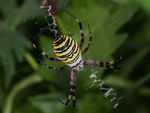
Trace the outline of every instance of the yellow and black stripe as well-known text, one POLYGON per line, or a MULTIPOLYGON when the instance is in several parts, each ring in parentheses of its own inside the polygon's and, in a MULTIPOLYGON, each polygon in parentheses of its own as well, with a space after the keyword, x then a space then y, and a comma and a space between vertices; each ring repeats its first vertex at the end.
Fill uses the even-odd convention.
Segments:
POLYGON ((74 38, 69 36, 63 35, 61 35, 61 36, 55 39, 53 43, 53 46, 54 52, 56 56, 56 58, 67 65, 69 65, 71 67, 75 66, 76 62, 79 60, 80 54, 81 54, 80 49, 77 43, 74 39, 74 38))

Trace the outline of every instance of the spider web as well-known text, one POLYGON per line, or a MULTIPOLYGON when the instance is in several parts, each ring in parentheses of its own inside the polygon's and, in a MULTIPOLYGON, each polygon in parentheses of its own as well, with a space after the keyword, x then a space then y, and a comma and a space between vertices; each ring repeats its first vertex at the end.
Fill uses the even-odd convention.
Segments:
POLYGON ((105 98, 108 100, 109 100, 110 103, 112 103, 114 109, 116 109, 119 105, 120 102, 124 97, 125 96, 121 96, 117 93, 118 92, 114 90, 114 88, 106 86, 106 84, 104 80, 102 79, 100 78, 102 77, 98 77, 97 72, 92 69, 91 72, 91 76, 90 74, 89 78, 91 81, 91 82, 90 86, 85 89, 85 91, 88 91, 92 89, 93 88, 97 88, 104 97, 105 98))

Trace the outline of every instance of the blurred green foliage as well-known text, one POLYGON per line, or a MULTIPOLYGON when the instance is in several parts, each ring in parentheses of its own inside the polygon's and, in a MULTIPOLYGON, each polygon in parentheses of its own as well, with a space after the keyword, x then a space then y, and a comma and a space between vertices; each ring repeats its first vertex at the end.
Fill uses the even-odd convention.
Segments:
MULTIPOLYGON (((40 9, 40 3, 34 0, 27 0, 23 1, 15 0, 1 0, 0 3, 0 112, 5 113, 64 113, 68 112, 85 113, 83 112, 92 113, 100 113, 98 112, 106 113, 110 112, 123 113, 129 112, 138 113, 150 113, 149 103, 150 105, 150 73, 149 69, 150 65, 150 15, 149 17, 150 9, 149 0, 144 0, 140 1, 136 0, 85 0, 70 0, 65 8, 67 10, 82 20, 86 36, 85 40, 86 44, 88 40, 88 32, 87 25, 90 24, 93 37, 92 45, 90 49, 84 57, 85 59, 101 60, 107 61, 122 56, 123 60, 121 64, 122 69, 111 71, 103 69, 90 67, 85 67, 84 71, 78 73, 77 88, 77 107, 73 108, 70 106, 64 106, 56 100, 59 98, 65 100, 68 93, 68 88, 70 71, 69 67, 66 71, 56 71, 48 70, 47 68, 36 62, 38 58, 42 58, 39 54, 32 50, 30 40, 35 39, 39 44, 49 55, 53 56, 52 47, 52 43, 53 39, 52 36, 46 36, 39 33, 35 34, 38 30, 34 23, 41 24, 46 23, 48 21, 40 19, 44 16, 46 18, 47 12, 40 9), (109 99, 105 99, 103 95, 96 87, 86 92, 85 90, 91 83, 89 78, 92 69, 98 72, 98 77, 104 79, 107 86, 115 88, 117 93, 124 97, 120 102, 120 105, 115 109, 113 109, 114 103, 111 103, 109 99), (43 20, 38 22, 37 20, 43 20)), ((79 29, 74 19, 62 11, 57 14, 56 19, 61 30, 66 33, 70 32, 74 36, 77 41, 80 41, 79 29)), ((63 64, 55 62, 50 62, 43 58, 43 62, 53 65, 59 66, 63 64)), ((57 4, 63 6, 66 0, 64 0, 57 4)))

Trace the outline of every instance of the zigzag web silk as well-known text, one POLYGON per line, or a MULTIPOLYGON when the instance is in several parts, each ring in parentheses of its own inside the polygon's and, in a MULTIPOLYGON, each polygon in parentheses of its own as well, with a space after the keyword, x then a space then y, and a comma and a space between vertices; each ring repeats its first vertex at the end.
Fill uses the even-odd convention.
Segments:
POLYGON ((89 78, 91 81, 91 82, 90 86, 85 89, 85 91, 88 91, 92 88, 96 87, 100 92, 101 93, 103 94, 106 99, 108 99, 112 104, 113 102, 113 108, 116 109, 119 105, 120 100, 124 98, 123 96, 119 96, 119 95, 112 87, 108 87, 104 86, 106 85, 104 80, 97 76, 97 72, 92 69, 91 70, 91 76, 90 74, 89 78))
MULTIPOLYGON (((88 88, 88 85, 86 89, 85 87, 85 91, 89 91, 92 88, 97 87, 100 92, 104 92, 103 94, 105 98, 109 100, 109 102, 114 103, 113 106, 114 109, 116 109, 119 105, 120 100, 124 98, 123 96, 118 96, 117 92, 111 87, 105 87, 104 84, 105 86, 105 81, 99 78, 98 79, 97 72, 92 69, 91 68, 91 73, 89 77, 90 82, 91 80, 91 84, 88 88)), ((116 17, 113 21, 108 27, 107 25, 107 31, 110 31, 110 28, 116 23, 120 21, 120 17, 116 17)), ((12 64, 10 63, 16 64, 21 62, 17 61, 13 60, 15 61, 9 61, 4 63, 0 63, 0 67, 4 66, 5 65, 12 64)), ((53 23, 49 23, 47 18, 45 18, 46 23, 47 21, 48 27, 46 29, 52 30, 50 28, 50 26, 54 25, 55 27, 56 23, 55 20, 53 23)), ((37 38, 45 29, 46 28, 44 28, 40 28, 40 33, 39 33, 35 36, 33 36, 37 38)), ((63 6, 64 9, 68 4, 69 0, 66 0, 66 1, 63 6)), ((32 44, 29 40, 27 43, 27 46, 31 46, 32 44)), ((22 48, 18 48, 20 52, 26 51, 22 48)), ((106 32, 103 29, 100 31, 102 35, 106 32)), ((48 11, 49 13, 51 9, 51 5, 48 9, 48 11)), ((84 20, 88 21, 88 19, 80 19, 82 21, 86 21, 84 20)), ((4 43, 7 44, 7 42, 0 42, 0 44, 4 43)), ((26 22, 26 19, 24 19, 24 22, 26 22)), ((38 24, 38 22, 35 22, 35 24, 38 24)), ((2 79, 0 81, 1 82, 4 80, 2 79)), ((48 14, 51 16, 51 13, 48 14)), ((70 20, 70 21, 74 21, 72 20, 74 19, 70 20)), ((73 35, 76 36, 76 34, 73 35)), ((44 50, 44 48, 41 49, 44 50)), ((53 16, 52 18, 54 18, 53 16)), ((23 71, 22 69, 21 71, 23 71)), ((6 77, 5 79, 7 79, 6 77)), ((4 94, 3 96, 5 96, 4 94)))

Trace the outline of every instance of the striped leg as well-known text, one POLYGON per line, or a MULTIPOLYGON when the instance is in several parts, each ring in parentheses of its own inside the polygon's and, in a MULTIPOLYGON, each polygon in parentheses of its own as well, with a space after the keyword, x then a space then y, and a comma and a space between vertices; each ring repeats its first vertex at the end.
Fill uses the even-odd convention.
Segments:
POLYGON ((93 38, 92 35, 90 27, 90 25, 88 23, 89 35, 90 35, 87 47, 84 49, 82 53, 84 53, 82 54, 86 53, 86 51, 90 48, 92 39, 93 38))
POLYGON ((84 34, 82 26, 82 23, 78 20, 80 19, 76 19, 77 23, 78 22, 80 30, 81 37, 80 44, 80 48, 82 48, 84 41, 84 34))
POLYGON ((120 69, 120 67, 118 65, 122 59, 121 56, 118 60, 106 62, 100 61, 84 60, 84 64, 86 65, 90 65, 98 67, 105 67, 111 69, 120 69))
MULTIPOLYGON (((56 68, 58 67, 52 67, 47 64, 43 63, 43 61, 42 61, 38 59, 38 60, 40 63, 45 65, 48 69, 57 70, 63 70, 65 67, 65 65, 61 67, 56 68)), ((54 61, 59 61, 57 58, 49 57, 44 51, 40 50, 39 51, 43 56, 49 60, 54 61)), ((34 49, 38 50, 36 46, 34 45, 36 44, 32 44, 34 49)))
POLYGON ((73 103, 73 107, 75 107, 76 103, 76 94, 75 96, 76 90, 76 70, 71 70, 70 81, 70 93, 69 94, 66 102, 65 105, 69 105, 68 104, 72 99, 73 103))
POLYGON ((44 64, 48 69, 55 70, 63 70, 66 66, 66 65, 59 67, 52 67, 47 64, 44 63, 44 64))
POLYGON ((82 24, 80 20, 72 14, 69 12, 65 10, 64 11, 75 19, 79 26, 81 36, 80 47, 81 48, 82 48, 84 41, 84 36, 85 38, 84 34, 82 24))
POLYGON ((53 61, 60 61, 58 59, 53 57, 49 57, 46 53, 46 52, 39 49, 37 47, 35 44, 32 44, 32 45, 34 49, 39 51, 39 53, 43 55, 46 59, 53 61))

